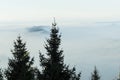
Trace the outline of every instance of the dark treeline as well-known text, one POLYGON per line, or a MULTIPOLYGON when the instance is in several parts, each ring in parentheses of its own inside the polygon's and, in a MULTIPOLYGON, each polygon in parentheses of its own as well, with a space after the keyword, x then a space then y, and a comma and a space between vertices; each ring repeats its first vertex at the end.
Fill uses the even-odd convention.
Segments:
MULTIPOLYGON (((11 52, 13 56, 13 57, 8 60, 8 65, 6 69, 5 70, 1 70, 0 68, 0 80, 80 80, 81 76, 81 72, 79 73, 78 74, 75 67, 71 68, 68 67, 70 66, 64 63, 64 59, 63 50, 60 49, 61 39, 61 35, 59 34, 59 30, 55 22, 52 25, 51 31, 50 34, 50 38, 46 40, 45 49, 46 49, 46 53, 44 54, 40 52, 39 55, 39 59, 41 70, 35 67, 33 67, 34 63, 34 58, 32 58, 31 59, 30 54, 26 47, 26 43, 23 42, 20 36, 14 42, 14 48, 11 52)), ((95 66, 95 68, 91 75, 91 80, 100 80, 100 77, 98 72, 96 68, 95 66)))

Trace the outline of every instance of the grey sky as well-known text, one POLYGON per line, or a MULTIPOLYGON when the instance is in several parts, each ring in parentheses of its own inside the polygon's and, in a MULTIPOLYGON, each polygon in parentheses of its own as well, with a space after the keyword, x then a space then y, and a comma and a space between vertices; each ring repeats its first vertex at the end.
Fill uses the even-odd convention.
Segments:
POLYGON ((59 22, 65 24, 67 24, 70 20, 74 25, 74 23, 76 24, 80 22, 80 21, 103 20, 120 20, 120 1, 118 0, 0 0, 0 24, 8 23, 10 24, 17 23, 32 24, 45 23, 50 24, 51 19, 52 17, 56 17, 59 22))

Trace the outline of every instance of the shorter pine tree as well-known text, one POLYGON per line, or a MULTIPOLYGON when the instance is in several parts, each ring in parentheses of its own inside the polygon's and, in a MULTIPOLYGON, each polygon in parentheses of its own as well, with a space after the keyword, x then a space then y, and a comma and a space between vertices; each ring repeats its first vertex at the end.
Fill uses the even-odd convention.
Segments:
POLYGON ((8 67, 5 71, 5 76, 7 80, 34 80, 34 68, 32 67, 34 59, 32 59, 34 58, 30 59, 29 53, 26 48, 26 43, 23 43, 21 38, 19 35, 18 39, 14 42, 14 49, 10 52, 12 52, 13 58, 9 59, 8 66, 8 67))
POLYGON ((97 68, 95 66, 94 70, 93 74, 92 72, 91 80, 100 80, 100 78, 97 68))

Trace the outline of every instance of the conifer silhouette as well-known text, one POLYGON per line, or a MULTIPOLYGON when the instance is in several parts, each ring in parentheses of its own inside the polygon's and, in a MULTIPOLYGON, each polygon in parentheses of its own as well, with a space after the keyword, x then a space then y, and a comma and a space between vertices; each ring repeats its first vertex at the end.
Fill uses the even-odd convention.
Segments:
POLYGON ((57 25, 55 21, 54 22, 53 24, 52 22, 52 28, 50 33, 50 37, 51 38, 47 39, 47 43, 45 44, 45 48, 47 52, 46 53, 46 58, 44 55, 40 53, 40 66, 42 66, 42 70, 41 75, 39 72, 40 77, 39 75, 39 80, 80 80, 80 74, 76 74, 76 72, 75 68, 71 69, 68 68, 70 67, 65 64, 64 65, 64 61, 63 50, 59 49, 60 48, 61 40, 61 34, 60 36, 58 27, 55 26, 57 25))
POLYGON ((95 66, 94 70, 93 74, 92 72, 91 80, 100 80, 100 78, 97 68, 95 66))
POLYGON ((18 39, 14 42, 14 48, 15 49, 11 50, 13 56, 10 60, 9 58, 8 67, 5 71, 5 76, 7 80, 34 80, 34 70, 32 66, 33 64, 34 59, 32 59, 34 58, 30 59, 29 53, 26 48, 26 43, 23 43, 21 38, 19 35, 18 39))
POLYGON ((3 80, 3 72, 1 68, 0 71, 0 80, 3 80))

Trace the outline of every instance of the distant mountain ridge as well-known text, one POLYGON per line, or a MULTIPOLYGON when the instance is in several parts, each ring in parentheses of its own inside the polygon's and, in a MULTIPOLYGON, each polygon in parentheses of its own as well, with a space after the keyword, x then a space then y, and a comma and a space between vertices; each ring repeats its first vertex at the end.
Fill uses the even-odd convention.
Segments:
POLYGON ((39 32, 48 33, 49 32, 48 29, 50 27, 46 26, 34 26, 26 29, 28 30, 26 31, 31 32, 39 32))

